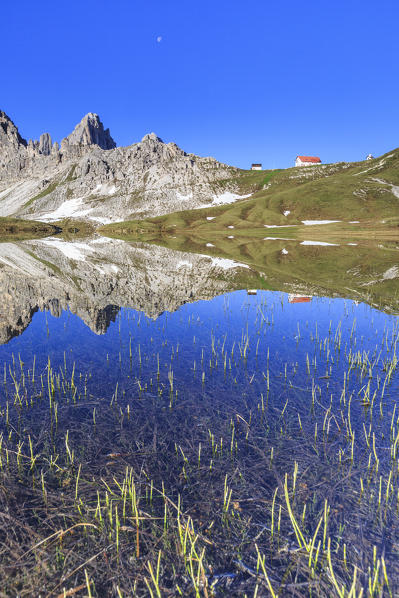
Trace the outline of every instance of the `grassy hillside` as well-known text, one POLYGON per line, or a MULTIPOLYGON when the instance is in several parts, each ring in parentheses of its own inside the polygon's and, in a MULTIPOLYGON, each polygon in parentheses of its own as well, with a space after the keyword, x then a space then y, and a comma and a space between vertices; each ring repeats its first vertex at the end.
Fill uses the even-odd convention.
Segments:
POLYGON ((5 217, 7 218, 0 218, 0 241, 19 240, 29 239, 46 236, 60 232, 60 228, 58 226, 35 221, 29 221, 13 218, 5 217))
POLYGON ((38 221, 29 220, 25 220, 18 218, 4 217, 0 219, 0 241, 11 241, 24 240, 43 237, 56 234, 61 236, 66 239, 74 239, 78 237, 87 237, 94 233, 95 227, 90 221, 81 221, 74 219, 64 219, 50 224, 38 221))
POLYGON ((344 297, 364 302, 390 313, 399 313, 399 241, 357 239, 354 244, 337 242, 328 246, 304 245, 295 239, 266 240, 243 235, 231 239, 221 236, 216 237, 211 244, 194 235, 178 235, 147 238, 147 241, 176 250, 231 259, 250 266, 251 270, 242 270, 240 282, 243 288, 253 288, 275 290, 304 294, 344 297))
MULTIPOLYGON (((266 224, 299 226, 302 220, 325 220, 360 221, 360 228, 367 230, 390 228, 394 230, 399 226, 399 148, 377 159, 355 163, 345 163, 268 171, 242 171, 233 181, 240 193, 252 193, 251 198, 228 205, 173 213, 165 216, 139 221, 124 222, 103 227, 104 234, 123 235, 134 235, 152 232, 195 232, 209 238, 226 231, 227 226, 234 226, 238 231, 260 229, 266 224)), ((289 233, 289 229, 275 229, 281 234, 289 233)), ((292 229, 291 234, 297 234, 296 229, 292 229)))

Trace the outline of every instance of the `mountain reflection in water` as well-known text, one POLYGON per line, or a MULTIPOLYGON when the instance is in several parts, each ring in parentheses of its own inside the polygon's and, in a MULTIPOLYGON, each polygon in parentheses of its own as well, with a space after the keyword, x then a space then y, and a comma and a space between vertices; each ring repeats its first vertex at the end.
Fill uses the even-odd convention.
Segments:
POLYGON ((164 248, 141 244, 130 245, 122 241, 100 238, 72 243, 56 238, 15 243, 0 243, 0 343, 4 344, 25 330, 37 310, 47 310, 56 317, 68 309, 75 314, 96 334, 104 334, 121 307, 130 307, 142 311, 151 318, 155 318, 165 311, 174 312, 184 303, 213 297, 239 287, 236 271, 245 269, 249 280, 255 280, 259 277, 250 271, 246 265, 239 265, 230 260, 171 251, 164 248))
MULTIPOLYGON (((0 245, 1 335, 2 474, 14 522, 23 513, 27 538, 13 540, 8 563, 25 563, 32 543, 41 548, 47 563, 56 562, 62 547, 59 542, 46 542, 64 530, 75 530, 64 540, 68 556, 64 570, 75 571, 93 555, 107 553, 109 567, 98 566, 94 573, 97 589, 122 578, 129 590, 122 595, 136 595, 133 585, 155 548, 163 558, 161 567, 186 596, 193 595, 183 561, 177 531, 189 513, 185 539, 207 551, 205 583, 216 587, 215 595, 254 596, 259 576, 246 574, 256 570, 258 548, 270 572, 279 595, 299 595, 297 589, 321 580, 318 595, 327 598, 334 592, 326 566, 332 558, 335 575, 350 589, 353 579, 346 574, 357 566, 359 583, 366 589, 383 553, 393 595, 399 595, 399 558, 394 538, 398 528, 397 416, 399 318, 391 313, 397 305, 395 251, 383 250, 365 260, 366 251, 351 248, 303 246, 276 241, 261 260, 261 247, 247 247, 240 263, 222 252, 212 257, 150 245, 97 238, 71 243, 58 238, 0 245), (301 550, 287 512, 289 499, 306 538, 316 538, 321 561, 313 577, 309 574, 309 556, 301 550), (124 489, 133 479, 137 502, 126 500, 126 521, 114 537, 109 515, 124 518, 124 489), (140 524, 133 516, 132 504, 140 504, 140 524), (32 537, 31 526, 40 531, 32 537)), ((61 571, 47 568, 42 575, 53 575, 48 591, 57 586, 61 571)), ((38 562, 32 548, 30 571, 36 571, 38 562)), ((84 578, 76 578, 73 587, 84 587, 84 578)), ((10 584, 17 568, 8 566, 10 584)), ((3 529, 14 529, 6 518, 3 529)))
POLYGON ((4 344, 25 330, 38 310, 47 311, 58 318, 65 309, 76 315, 96 334, 104 334, 115 319, 120 307, 128 307, 142 311, 151 318, 156 318, 165 311, 172 312, 187 302, 206 300, 230 291, 246 288, 280 290, 290 293, 289 303, 309 302, 312 295, 342 296, 366 302, 387 312, 394 313, 398 311, 399 293, 398 282, 398 251, 380 249, 371 254, 368 248, 306 247, 292 241, 289 252, 279 247, 282 242, 274 242, 264 257, 257 249, 259 242, 251 243, 240 255, 251 265, 226 257, 219 257, 180 251, 145 243, 132 243, 101 237, 71 242, 56 238, 51 238, 13 243, 0 243, 0 343, 4 344), (331 250, 333 254, 334 267, 331 266, 331 250))

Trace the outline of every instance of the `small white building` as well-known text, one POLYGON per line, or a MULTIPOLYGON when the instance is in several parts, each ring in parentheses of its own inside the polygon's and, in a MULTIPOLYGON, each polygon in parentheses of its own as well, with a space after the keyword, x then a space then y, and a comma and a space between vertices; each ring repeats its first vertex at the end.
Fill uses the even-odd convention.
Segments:
POLYGON ((319 157, 313 156, 297 156, 295 162, 295 166, 298 167, 313 165, 321 164, 321 160, 319 157))
POLYGON ((366 158, 366 160, 370 160, 374 159, 374 156, 372 154, 368 154, 366 158))
POLYGON ((251 166, 251 170, 262 170, 262 164, 260 163, 253 163, 251 166))

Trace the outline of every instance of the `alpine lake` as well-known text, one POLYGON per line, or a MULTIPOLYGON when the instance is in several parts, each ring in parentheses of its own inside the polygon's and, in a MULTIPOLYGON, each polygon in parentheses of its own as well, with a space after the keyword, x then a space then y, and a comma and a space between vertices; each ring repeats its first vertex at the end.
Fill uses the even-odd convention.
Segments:
POLYGON ((180 239, 161 243, 130 242, 98 236, 70 241, 57 237, 0 243, 0 597, 248 597, 399 597, 399 359, 399 242, 360 241, 329 244, 279 239, 256 240, 240 245, 232 239, 221 248, 180 239))

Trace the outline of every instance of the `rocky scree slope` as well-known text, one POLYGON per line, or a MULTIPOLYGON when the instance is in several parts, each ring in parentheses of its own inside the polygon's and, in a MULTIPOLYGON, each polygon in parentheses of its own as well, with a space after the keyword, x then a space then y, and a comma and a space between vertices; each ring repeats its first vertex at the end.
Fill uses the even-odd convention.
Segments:
POLYGON ((108 129, 105 129, 98 115, 90 112, 61 143, 53 142, 49 134, 44 132, 37 141, 23 139, 12 121, 5 113, 0 111, 0 216, 14 216, 50 222, 67 218, 89 219, 95 222, 102 223, 159 215, 183 209, 191 209, 239 199, 237 184, 234 179, 239 171, 211 158, 203 158, 186 153, 173 143, 166 144, 153 133, 145 136, 142 141, 127 147, 117 147, 108 129))

